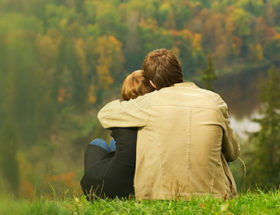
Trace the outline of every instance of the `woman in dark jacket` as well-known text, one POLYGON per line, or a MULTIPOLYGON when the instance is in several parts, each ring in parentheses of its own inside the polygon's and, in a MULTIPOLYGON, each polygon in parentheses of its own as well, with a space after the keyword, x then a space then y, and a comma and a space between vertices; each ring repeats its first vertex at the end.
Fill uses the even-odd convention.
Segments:
MULTIPOLYGON (((85 154, 84 175, 81 181, 82 190, 89 200, 92 200, 95 196, 113 198, 117 197, 120 198, 128 198, 129 196, 134 194, 134 189, 133 184, 135 168, 136 155, 137 128, 111 128, 111 135, 113 138, 109 147, 103 139, 94 139, 87 147, 85 154)), ((122 96, 123 100, 129 100, 153 91, 153 89, 144 78, 141 70, 138 70, 127 76, 123 84, 122 91, 122 96)))

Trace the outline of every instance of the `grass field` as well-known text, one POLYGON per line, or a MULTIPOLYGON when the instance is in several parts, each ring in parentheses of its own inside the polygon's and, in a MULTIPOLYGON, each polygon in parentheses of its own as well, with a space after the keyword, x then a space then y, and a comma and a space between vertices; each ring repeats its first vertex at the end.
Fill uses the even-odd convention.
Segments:
POLYGON ((187 202, 178 200, 176 201, 144 201, 138 202, 134 200, 121 200, 117 199, 111 200, 106 200, 98 199, 92 202, 88 202, 84 197, 74 197, 61 200, 49 200, 42 197, 41 199, 32 201, 28 200, 14 200, 10 198, 0 197, 0 215, 45 215, 49 214, 54 215, 70 215, 75 214, 79 215, 100 214, 152 214, 176 214, 180 215, 185 214, 247 214, 280 214, 280 191, 265 193, 259 191, 254 193, 241 194, 237 197, 229 201, 220 200, 210 197, 205 197, 195 198, 187 202))

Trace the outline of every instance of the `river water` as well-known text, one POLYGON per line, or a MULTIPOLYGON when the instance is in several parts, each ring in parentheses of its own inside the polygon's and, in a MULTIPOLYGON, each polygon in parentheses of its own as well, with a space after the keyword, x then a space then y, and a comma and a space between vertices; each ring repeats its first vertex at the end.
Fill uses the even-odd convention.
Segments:
POLYGON ((256 111, 251 114, 251 115, 247 117, 243 117, 242 119, 238 119, 233 116, 230 117, 230 122, 231 126, 236 134, 242 139, 245 140, 248 138, 248 134, 254 132, 258 131, 260 128, 259 124, 256 123, 251 120, 255 118, 260 118, 260 114, 256 111))
POLYGON ((228 105, 229 112, 231 125, 234 130, 242 139, 246 139, 248 136, 247 132, 254 132, 260 129, 259 125, 251 120, 254 118, 260 118, 259 110, 260 110, 261 103, 259 98, 261 86, 263 85, 264 81, 267 76, 267 72, 270 67, 262 67, 264 68, 255 69, 239 72, 224 75, 214 82, 213 86, 215 92, 219 93, 228 105))

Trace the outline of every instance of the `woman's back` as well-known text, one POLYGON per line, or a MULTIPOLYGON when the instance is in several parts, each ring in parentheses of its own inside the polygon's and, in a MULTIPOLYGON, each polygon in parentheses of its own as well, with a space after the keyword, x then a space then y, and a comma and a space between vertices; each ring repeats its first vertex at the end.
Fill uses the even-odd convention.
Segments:
POLYGON ((81 181, 81 185, 84 193, 89 197, 87 198, 92 198, 92 194, 102 197, 106 197, 113 198, 117 197, 121 198, 123 197, 127 197, 131 194, 134 194, 133 182, 135 169, 136 151, 137 128, 112 128, 112 136, 116 142, 116 151, 109 153, 105 150, 95 145, 89 144, 85 156, 85 172, 83 177, 81 181))

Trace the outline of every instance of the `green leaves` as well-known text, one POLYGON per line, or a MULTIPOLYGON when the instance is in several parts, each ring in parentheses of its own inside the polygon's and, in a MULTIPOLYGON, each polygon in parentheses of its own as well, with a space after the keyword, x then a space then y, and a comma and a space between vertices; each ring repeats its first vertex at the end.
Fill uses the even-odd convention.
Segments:
POLYGON ((280 105, 280 84, 280 71, 273 66, 269 70, 267 79, 264 82, 261 93, 261 98, 263 105, 261 112, 262 116, 260 119, 255 120, 255 122, 259 123, 261 128, 260 130, 250 135, 249 143, 254 144, 253 155, 249 163, 248 175, 247 179, 252 186, 256 186, 257 185, 262 188, 265 187, 278 187, 280 184, 280 175, 278 174, 280 170, 280 161, 279 157, 280 153, 280 115, 279 111, 280 105))
POLYGON ((202 79, 204 87, 204 88, 209 90, 213 90, 212 85, 212 81, 218 78, 217 77, 212 61, 212 59, 211 55, 209 55, 208 60, 208 64, 206 69, 204 70, 203 71, 202 79))

